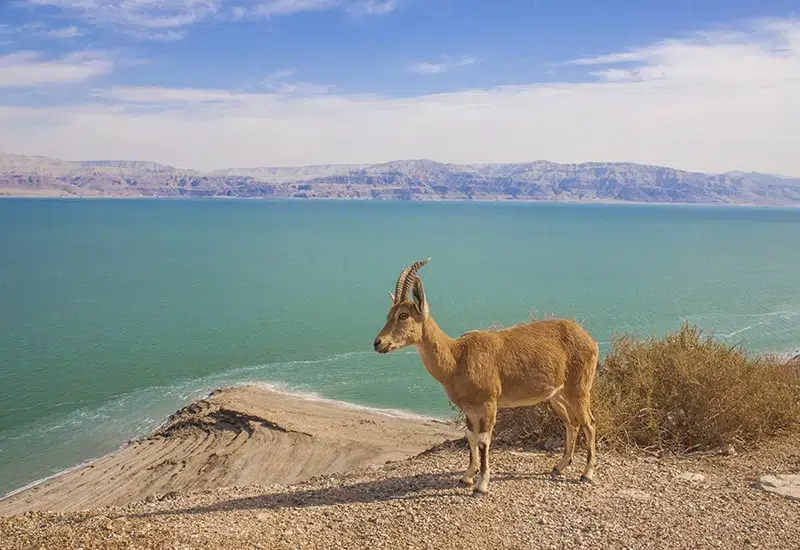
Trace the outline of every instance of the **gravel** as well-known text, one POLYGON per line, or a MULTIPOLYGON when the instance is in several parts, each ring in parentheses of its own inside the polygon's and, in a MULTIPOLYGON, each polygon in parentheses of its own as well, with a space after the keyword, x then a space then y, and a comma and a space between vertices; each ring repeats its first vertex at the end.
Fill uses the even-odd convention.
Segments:
POLYGON ((450 548, 512 549, 521 548, 671 548, 797 548, 800 540, 800 502, 758 489, 754 484, 762 474, 773 472, 795 473, 800 471, 800 450, 795 437, 786 436, 758 450, 739 449, 736 454, 677 459, 601 453, 596 485, 578 483, 583 460, 577 459, 561 479, 548 475, 560 452, 527 452, 493 449, 490 457, 493 473, 489 496, 475 497, 457 482, 467 462, 466 450, 447 445, 411 459, 347 473, 322 476, 294 485, 231 487, 192 493, 176 493, 121 507, 98 508, 89 512, 54 513, 32 512, 0 520, 0 548, 71 548, 233 548, 237 549, 450 548))

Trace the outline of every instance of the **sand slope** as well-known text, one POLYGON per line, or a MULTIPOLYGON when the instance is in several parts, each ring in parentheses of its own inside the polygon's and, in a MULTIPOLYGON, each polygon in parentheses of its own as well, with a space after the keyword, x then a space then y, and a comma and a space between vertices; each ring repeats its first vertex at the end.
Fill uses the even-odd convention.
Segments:
POLYGON ((202 490, 255 484, 292 483, 321 474, 344 471, 406 458, 448 438, 457 438, 464 434, 438 421, 403 418, 306 399, 253 386, 221 390, 180 410, 150 436, 135 441, 100 459, 0 501, 0 515, 18 514, 30 510, 72 511, 112 505, 117 506, 165 493, 202 490))

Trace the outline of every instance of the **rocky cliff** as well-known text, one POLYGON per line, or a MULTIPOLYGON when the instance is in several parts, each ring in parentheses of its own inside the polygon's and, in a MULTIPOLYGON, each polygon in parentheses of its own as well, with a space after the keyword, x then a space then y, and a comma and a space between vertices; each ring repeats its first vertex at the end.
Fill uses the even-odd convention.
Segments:
POLYGON ((409 160, 370 165, 333 165, 231 169, 208 172, 180 169, 151 162, 121 161, 90 161, 68 162, 48 158, 0 153, 0 195, 118 196, 151 197, 244 197, 432 200, 504 200, 605 201, 723 204, 800 205, 800 180, 755 173, 731 172, 720 174, 706 174, 632 163, 597 163, 561 164, 545 161, 527 163, 458 165, 424 160, 409 160))

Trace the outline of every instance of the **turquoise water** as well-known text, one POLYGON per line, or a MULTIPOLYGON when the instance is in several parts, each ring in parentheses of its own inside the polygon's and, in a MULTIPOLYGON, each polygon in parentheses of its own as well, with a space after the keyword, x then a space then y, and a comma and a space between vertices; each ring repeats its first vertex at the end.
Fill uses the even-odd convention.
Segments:
POLYGON ((129 200, 0 200, 0 494, 115 448, 126 439, 147 432, 182 405, 213 388, 253 380, 344 401, 434 415, 448 415, 447 397, 411 351, 377 357, 370 344, 382 325, 396 277, 405 265, 431 255, 433 260, 421 271, 433 315, 451 335, 496 323, 513 324, 532 315, 568 315, 582 320, 604 350, 612 332, 663 333, 686 319, 756 351, 786 351, 800 347, 800 210, 661 206, 364 202, 129 200))

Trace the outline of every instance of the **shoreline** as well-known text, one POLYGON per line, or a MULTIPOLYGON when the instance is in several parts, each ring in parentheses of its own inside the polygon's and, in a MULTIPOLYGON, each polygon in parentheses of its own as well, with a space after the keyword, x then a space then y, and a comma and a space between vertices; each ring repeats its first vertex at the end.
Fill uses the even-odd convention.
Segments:
POLYGON ((298 399, 365 414, 373 414, 387 417, 391 419, 438 423, 445 425, 451 424, 448 418, 431 415, 425 415, 395 408, 374 407, 346 401, 323 397, 315 393, 295 391, 279 387, 275 384, 253 381, 243 381, 220 388, 204 392, 202 396, 189 400, 177 411, 166 417, 149 432, 139 434, 121 442, 117 447, 106 453, 88 458, 74 465, 65 468, 47 476, 40 478, 0 495, 0 503, 17 494, 58 478, 79 469, 84 468, 111 454, 116 453, 135 443, 145 440, 168 425, 172 417, 182 409, 194 403, 208 398, 221 391, 253 387, 298 399))
POLYGON ((263 196, 245 197, 217 195, 202 197, 129 195, 78 195, 53 193, 11 194, 0 193, 0 200, 6 199, 71 200, 91 199, 124 200, 165 200, 188 201, 251 201, 292 202, 359 202, 427 204, 431 203, 478 204, 536 204, 559 205, 604 205, 619 206, 623 205, 640 206, 712 207, 717 208, 733 207, 748 208, 787 209, 800 210, 800 203, 775 204, 734 202, 729 203, 715 202, 706 203, 698 202, 631 201, 610 199, 590 200, 564 200, 499 198, 471 199, 456 199, 424 198, 408 200, 398 199, 376 199, 365 197, 285 197, 263 196))
POLYGON ((13 490, 0 498, 0 516, 17 514, 40 509, 71 511, 102 505, 121 505, 169 492, 213 489, 231 485, 293 483, 318 475, 381 464, 409 457, 446 440, 460 437, 462 432, 453 428, 447 420, 391 409, 380 409, 319 397, 279 391, 267 384, 241 383, 212 391, 203 397, 192 401, 169 416, 150 432, 127 440, 114 450, 13 490), (116 486, 105 491, 97 489, 111 480, 116 486))
POLYGON ((196 397, 185 400, 179 408, 163 418, 149 430, 120 441, 119 445, 108 452, 87 458, 73 465, 65 467, 57 472, 31 481, 0 496, 0 502, 18 493, 69 473, 97 461, 110 454, 118 452, 132 444, 148 438, 154 433, 168 425, 172 417, 182 409, 194 403, 208 398, 221 391, 255 387, 268 392, 272 392, 296 399, 366 414, 373 414, 395 419, 424 422, 432 422, 448 425, 450 421, 448 417, 444 416, 428 415, 402 409, 370 406, 353 402, 324 397, 314 392, 294 390, 277 383, 246 380, 228 384, 219 388, 195 391, 196 397))

